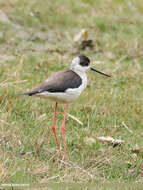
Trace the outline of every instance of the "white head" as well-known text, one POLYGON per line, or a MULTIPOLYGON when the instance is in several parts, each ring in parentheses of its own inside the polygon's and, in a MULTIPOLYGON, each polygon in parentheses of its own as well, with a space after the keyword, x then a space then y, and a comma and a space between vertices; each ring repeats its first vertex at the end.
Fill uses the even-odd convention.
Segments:
POLYGON ((76 57, 72 60, 71 69, 76 72, 85 72, 90 69, 90 62, 89 58, 83 55, 76 57))
POLYGON ((71 67, 71 71, 72 70, 77 73, 84 73, 88 70, 90 69, 91 70, 101 74, 108 77, 112 77, 111 76, 100 71, 92 67, 90 67, 90 59, 87 57, 83 55, 75 57, 72 61, 71 67))

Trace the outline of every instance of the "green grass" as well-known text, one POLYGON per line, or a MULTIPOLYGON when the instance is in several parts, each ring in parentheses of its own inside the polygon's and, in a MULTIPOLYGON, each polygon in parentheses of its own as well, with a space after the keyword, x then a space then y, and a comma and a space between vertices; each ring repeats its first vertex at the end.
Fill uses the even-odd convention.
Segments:
MULTIPOLYGON (((143 147, 143 119, 142 97, 143 91, 142 46, 143 40, 142 25, 143 7, 140 1, 131 1, 131 7, 127 1, 100 0, 90 1, 89 0, 71 1, 62 0, 56 1, 33 1, 20 0, 14 1, 0 1, 1 10, 7 14, 10 20, 9 24, 0 20, 0 53, 0 151, 0 183, 23 183, 74 182, 90 182, 94 183, 98 181, 109 182, 141 182, 143 177, 143 169, 142 156, 133 154, 132 149, 136 144, 142 149, 143 147), (20 97, 17 94, 27 91, 44 80, 54 72, 59 70, 68 68, 73 57, 80 54, 84 54, 90 57, 92 61, 97 61, 96 68, 112 75, 112 78, 108 79, 91 72, 88 73, 88 85, 86 89, 78 100, 70 106, 69 113, 83 122, 83 126, 68 116, 66 128, 66 139, 68 154, 69 166, 68 170, 60 160, 51 127, 54 104, 48 100, 36 98, 20 97), (82 50, 78 48, 78 44, 74 44, 73 37, 83 28, 87 29, 89 35, 89 39, 93 39, 94 49, 90 49, 82 50), (121 146, 114 147, 106 143, 102 143, 96 139, 101 136, 111 136, 116 139, 121 139, 125 141, 121 146), (133 132, 131 135, 122 125, 123 120, 133 132), (90 138, 94 139, 93 143, 90 142, 90 138)), ((56 125, 57 134, 63 151, 61 133, 61 126, 63 117, 64 105, 59 105, 56 125)))

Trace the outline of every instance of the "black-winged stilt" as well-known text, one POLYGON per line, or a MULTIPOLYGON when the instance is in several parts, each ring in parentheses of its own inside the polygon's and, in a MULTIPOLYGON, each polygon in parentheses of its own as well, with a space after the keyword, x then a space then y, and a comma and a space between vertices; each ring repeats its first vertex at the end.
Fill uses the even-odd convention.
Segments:
POLYGON ((55 123, 57 107, 58 103, 64 103, 66 104, 65 108, 64 117, 62 125, 62 136, 64 143, 65 162, 66 160, 67 162, 66 140, 65 142, 65 128, 66 118, 68 110, 68 107, 69 103, 77 99, 80 95, 87 85, 87 78, 86 71, 89 70, 89 69, 99 73, 108 77, 110 77, 111 76, 99 71, 92 67, 90 67, 90 62, 89 58, 83 55, 76 57, 72 60, 71 68, 68 70, 59 71, 50 77, 44 82, 42 83, 31 91, 24 93, 20 95, 37 96, 47 98, 48 98, 55 101, 56 102, 55 106, 53 119, 52 128, 59 151, 61 159, 62 158, 62 154, 59 143, 57 137, 55 127, 55 123))

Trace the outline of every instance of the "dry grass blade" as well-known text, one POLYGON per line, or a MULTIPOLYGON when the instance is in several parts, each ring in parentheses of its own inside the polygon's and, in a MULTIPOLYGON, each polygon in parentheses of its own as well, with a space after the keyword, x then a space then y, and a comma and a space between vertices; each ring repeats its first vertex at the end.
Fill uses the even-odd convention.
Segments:
POLYGON ((37 120, 41 120, 42 121, 46 118, 46 114, 44 114, 40 115, 37 119, 37 120))
POLYGON ((133 133, 134 132, 130 129, 129 128, 123 121, 122 124, 132 135, 133 133))
POLYGON ((79 119, 72 115, 68 113, 68 116, 76 121, 81 125, 83 125, 83 124, 79 119))
POLYGON ((88 36, 86 33, 85 35, 86 31, 87 30, 83 29, 81 30, 80 31, 80 32, 74 36, 73 40, 74 42, 78 42, 81 38, 84 34, 84 39, 86 35, 87 38, 88 36))
POLYGON ((59 177, 59 175, 55 175, 57 176, 54 176, 47 178, 47 181, 52 180, 59 177))
POLYGON ((10 126, 10 124, 5 121, 1 119, 0 120, 1 124, 2 123, 10 126))
POLYGON ((0 164, 0 178, 2 176, 4 172, 4 168, 2 164, 0 164))

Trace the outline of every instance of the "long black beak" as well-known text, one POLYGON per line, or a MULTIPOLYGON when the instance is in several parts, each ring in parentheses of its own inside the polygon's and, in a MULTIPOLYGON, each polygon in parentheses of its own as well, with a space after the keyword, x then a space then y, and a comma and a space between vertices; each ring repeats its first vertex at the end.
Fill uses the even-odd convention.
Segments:
POLYGON ((111 75, 106 74, 93 68, 91 66, 90 69, 96 72, 106 76, 109 77, 111 77, 111 75))

